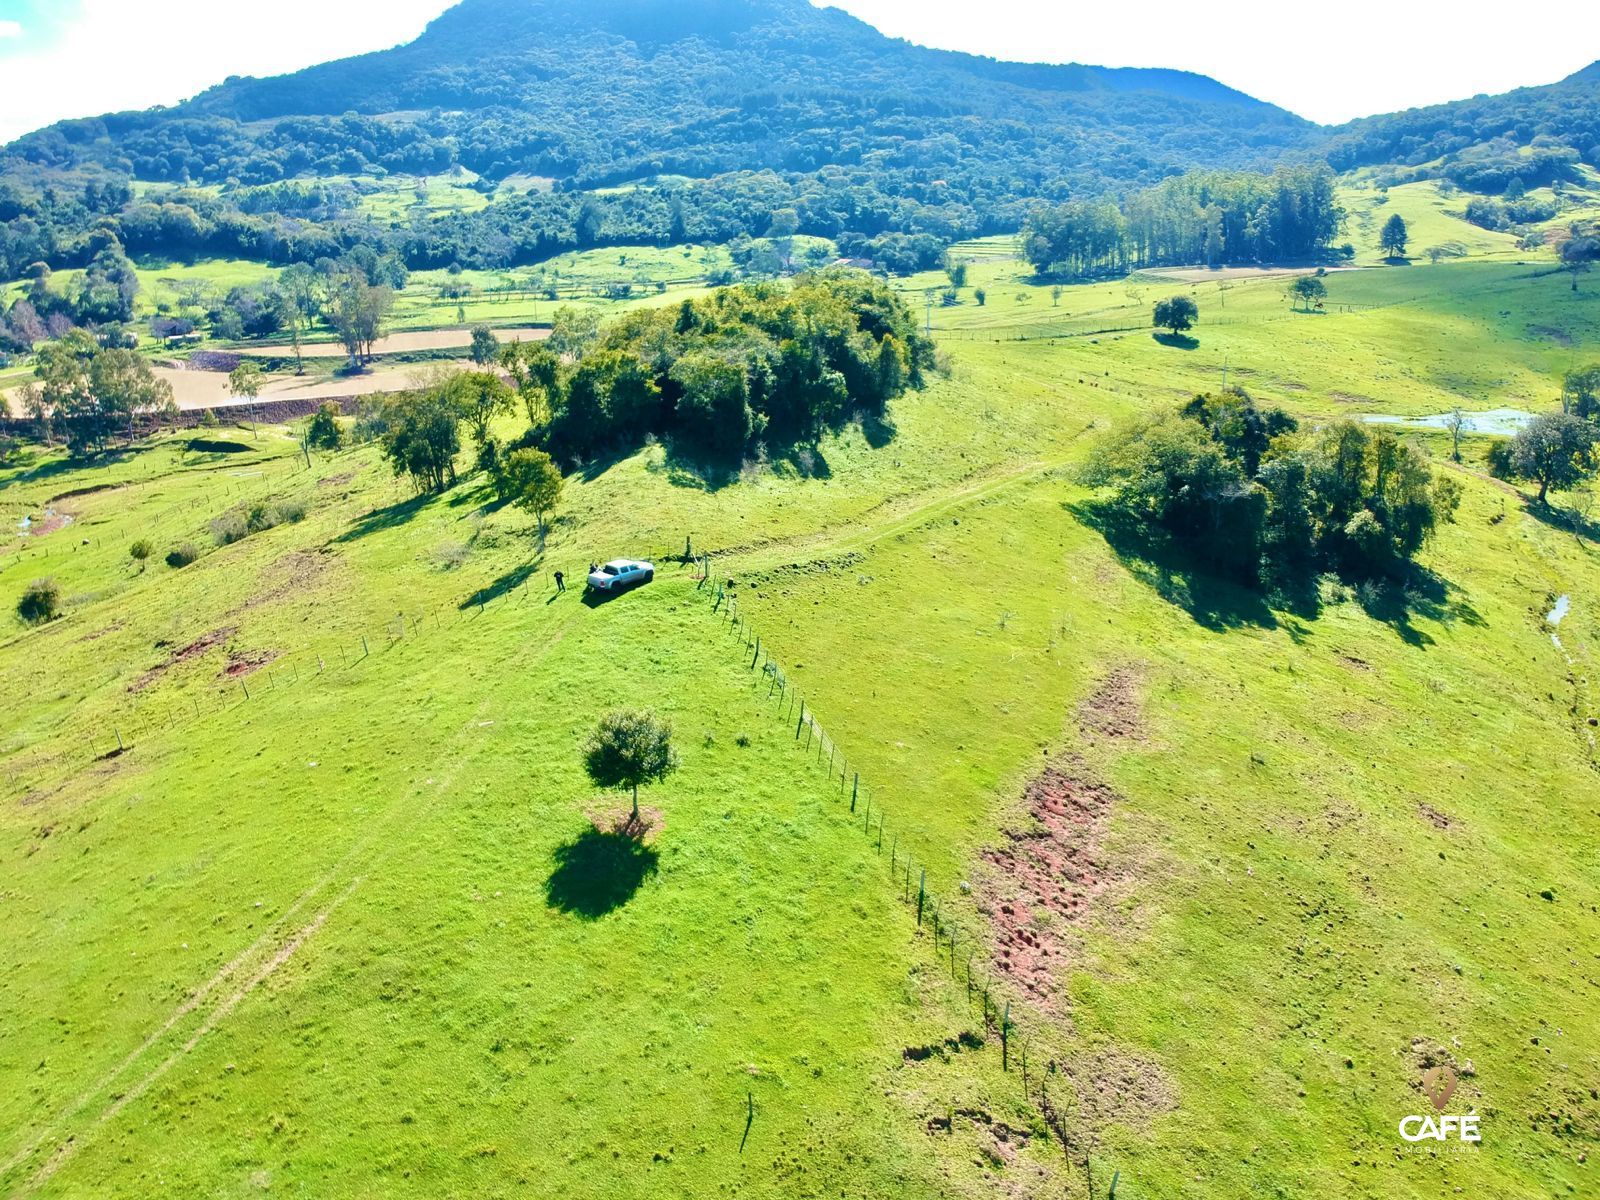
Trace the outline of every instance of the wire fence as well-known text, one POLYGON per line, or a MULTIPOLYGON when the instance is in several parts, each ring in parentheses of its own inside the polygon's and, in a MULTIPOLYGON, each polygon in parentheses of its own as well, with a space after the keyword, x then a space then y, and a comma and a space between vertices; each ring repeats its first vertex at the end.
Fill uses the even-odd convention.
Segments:
POLYGON ((858 826, 887 871, 895 894, 914 916, 919 933, 928 932, 935 965, 964 987, 968 1009, 977 1008, 986 1034, 998 1039, 1002 1072, 1017 1076, 1025 1102, 1031 1104, 1073 1165, 1082 1165, 1089 1196, 1116 1197, 1121 1175, 1113 1175, 1108 1191, 1097 1190, 1091 1152, 1072 1122, 1072 1097, 1051 1092, 1052 1080, 1060 1085, 1053 1057, 1042 1071, 1029 1052, 1049 1040, 1013 1014, 1013 999, 982 954, 984 939, 972 926, 972 914, 961 912, 929 884, 928 865, 920 860, 852 761, 821 721, 753 624, 740 613, 736 583, 713 578, 709 557, 701 559, 700 587, 711 595, 711 613, 720 621, 722 636, 740 650, 745 666, 754 677, 752 685, 812 764, 825 773, 829 788, 849 821, 858 826))
MULTIPOLYGON (((1001 1071, 1019 1078, 1022 1095, 1059 1141, 1069 1161, 1083 1164, 1092 1198, 1096 1194, 1089 1151, 1072 1126, 1069 1111, 1051 1091, 1054 1062, 1041 1071, 1029 1054, 1042 1039, 1013 1013, 1013 999, 982 951, 985 943, 969 912, 959 911, 929 880, 929 868, 853 762, 751 622, 740 612, 736 584, 714 577, 712 556, 667 552, 656 561, 677 561, 693 568, 689 580, 707 597, 723 638, 738 648, 755 690, 815 769, 822 771, 844 817, 865 836, 920 933, 929 935, 934 964, 964 989, 968 1009, 977 1009, 987 1038, 968 1043, 975 1049, 998 1039, 1001 1071)), ((282 653, 243 655, 227 668, 219 682, 176 695, 140 697, 136 679, 129 703, 115 710, 57 724, 25 746, 0 749, 0 763, 9 792, 27 797, 43 779, 117 759, 151 736, 177 734, 227 717, 249 717, 260 705, 300 704, 308 689, 348 680, 381 661, 474 622, 526 605, 531 595, 531 571, 512 587, 481 589, 464 600, 401 611, 386 622, 282 653)))

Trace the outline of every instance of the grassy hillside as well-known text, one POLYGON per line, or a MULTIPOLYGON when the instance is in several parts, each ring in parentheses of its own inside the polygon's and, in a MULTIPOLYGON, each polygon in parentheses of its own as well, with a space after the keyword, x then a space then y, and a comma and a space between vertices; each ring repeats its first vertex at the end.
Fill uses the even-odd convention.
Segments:
POLYGON ((1600 1053, 1589 1011, 1596 833, 1593 669, 1600 566, 1592 541, 1546 521, 1480 469, 1483 441, 1468 440, 1461 515, 1422 556, 1429 575, 1405 595, 1327 587, 1318 614, 1279 612, 1179 561, 1152 562, 1099 532, 1070 469, 1110 422, 1230 378, 1306 417, 1554 404, 1559 373, 1593 341, 1600 303, 1540 266, 1469 262, 1331 274, 1323 313, 1292 312, 1280 277, 1035 288, 1001 240, 983 242, 958 305, 931 309, 951 374, 895 405, 896 437, 875 448, 856 430, 725 486, 709 485, 658 445, 572 479, 547 546, 471 478, 442 498, 413 499, 366 447, 306 464, 287 430, 213 433, 209 448, 166 439, 87 469, 47 456, 0 476, 0 521, 73 521, 0 550, 0 612, 46 572, 62 581, 69 615, 1 639, 0 1016, 16 1049, 0 1063, 0 1191, 42 1196, 198 1193, 682 1195, 1082 1196, 1087 1153, 1097 1196, 1165 1196, 1583 1194, 1599 1136, 1600 1053), (600 712, 623 701, 653 705, 674 720, 685 766, 644 798, 658 824, 643 847, 598 834, 623 803, 582 780, 578 742, 600 712), (1471 1068, 1454 1109, 1483 1113, 1483 1144, 1432 1151, 1397 1139, 1399 1117, 1423 1110, 1421 1067, 1444 1056, 1471 1068), (657 582, 603 606, 551 595, 548 573, 619 553, 657 556, 657 582), (782 674, 783 699, 691 571, 664 561, 691 534, 782 674), (206 522, 234 504, 301 498, 306 518, 212 550, 206 522), (796 731, 795 688, 863 781, 860 810, 796 731), (1149 306, 1181 289, 1203 310, 1192 350, 1151 339, 1149 306), (208 549, 193 567, 134 569, 126 547, 137 536, 208 549), (965 978, 971 975, 1016 1022, 1008 1063, 965 978), (924 871, 941 908, 938 943, 906 902, 924 871), (1571 597, 1556 646, 1543 617, 1558 594, 1571 597), (1042 1081, 1072 1155, 1040 1111, 1042 1081))

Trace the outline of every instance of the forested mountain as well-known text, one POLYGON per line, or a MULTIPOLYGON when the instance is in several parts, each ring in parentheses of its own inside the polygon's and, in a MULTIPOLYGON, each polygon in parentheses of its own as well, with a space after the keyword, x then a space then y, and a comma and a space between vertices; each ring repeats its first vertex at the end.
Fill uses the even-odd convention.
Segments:
POLYGON ((1395 182, 1417 177, 1443 177, 1468 190, 1488 194, 1554 184, 1571 178, 1578 162, 1600 167, 1600 65, 1599 61, 1557 83, 1446 103, 1358 120, 1333 132, 1323 151, 1336 170, 1367 166, 1388 167, 1395 182))
POLYGON ((838 10, 815 8, 805 0, 462 0, 412 44, 271 79, 233 79, 177 107, 65 122, 22 138, 6 149, 5 173, 38 198, 45 180, 135 179, 173 186, 224 184, 224 195, 155 193, 143 204, 123 204, 121 191, 98 191, 84 213, 32 211, 33 229, 0 252, 14 272, 19 260, 71 265, 88 226, 111 217, 132 252, 239 254, 287 261, 329 254, 354 240, 384 242, 416 265, 502 265, 576 246, 685 237, 710 240, 765 233, 773 212, 793 209, 800 232, 867 239, 890 232, 941 239, 1018 227, 1033 202, 1145 185, 1195 165, 1252 166, 1305 145, 1315 127, 1211 80, 1182 72, 1017 64, 922 48, 889 38, 838 10), (278 187, 287 179, 392 173, 437 174, 459 164, 493 183, 513 176, 547 181, 482 213, 409 227, 363 228, 354 216, 307 211, 304 190, 278 187), (640 185, 601 200, 585 193, 622 184, 640 185))
MULTIPOLYGON (((338 258, 358 244, 418 267, 504 267, 596 245, 738 239, 796 232, 835 238, 841 249, 903 270, 934 265, 944 244, 963 237, 1017 229, 1045 205, 1094 204, 1099 215, 1072 223, 1081 231, 1181 172, 1381 165, 1392 180, 1431 173, 1491 194, 1555 180, 1600 156, 1600 83, 1593 68, 1559 84, 1382 117, 1328 131, 1205 77, 1182 72, 1008 63, 895 41, 841 11, 789 0, 461 0, 410 44, 269 79, 233 78, 177 107, 67 121, 24 137, 0 151, 0 278, 14 278, 36 262, 56 268, 88 265, 109 233, 130 253, 175 257, 238 256, 280 263, 338 258), (349 180, 442 173, 461 166, 494 201, 481 212, 375 219, 349 180)), ((1193 184, 1167 199, 1195 202, 1152 236, 1157 256, 1216 251, 1219 211, 1193 184)), ((1236 208, 1230 254, 1259 259, 1326 245, 1325 231, 1268 233, 1256 198, 1236 208)), ((1054 261, 1116 261, 1125 253, 1078 247, 1054 261)))
POLYGON ((409 45, 266 80, 233 79, 173 109, 65 123, 21 139, 10 151, 31 162, 63 167, 91 160, 151 181, 261 184, 304 172, 438 172, 457 162, 493 180, 514 173, 544 174, 584 188, 666 173, 701 177, 738 170, 814 171, 824 166, 904 165, 961 188, 979 164, 1005 164, 1017 182, 1068 178, 1081 185, 1148 180, 1198 162, 1234 166, 1304 138, 1307 123, 1202 77, 1175 72, 1009 64, 893 41, 839 10, 815 8, 806 0, 462 0, 409 45))

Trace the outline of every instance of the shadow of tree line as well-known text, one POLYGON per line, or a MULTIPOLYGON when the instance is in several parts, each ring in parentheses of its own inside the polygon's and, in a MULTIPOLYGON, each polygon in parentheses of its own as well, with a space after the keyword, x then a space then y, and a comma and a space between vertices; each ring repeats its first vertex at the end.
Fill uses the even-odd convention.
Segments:
MULTIPOLYGON (((1284 625, 1278 614, 1314 621, 1327 604, 1322 577, 1311 575, 1284 581, 1272 587, 1254 586, 1216 574, 1209 560, 1202 559, 1166 532, 1109 503, 1090 500, 1062 504, 1078 521, 1099 533, 1125 569, 1164 600, 1186 612, 1199 626, 1219 631, 1249 627, 1274 630, 1284 625)), ((1412 563, 1403 577, 1338 585, 1370 617, 1389 626, 1405 643, 1424 648, 1435 640, 1417 624, 1418 620, 1483 626, 1486 622, 1455 585, 1427 568, 1412 563)), ((1290 621, 1287 632, 1298 641, 1305 635, 1304 627, 1290 621)))

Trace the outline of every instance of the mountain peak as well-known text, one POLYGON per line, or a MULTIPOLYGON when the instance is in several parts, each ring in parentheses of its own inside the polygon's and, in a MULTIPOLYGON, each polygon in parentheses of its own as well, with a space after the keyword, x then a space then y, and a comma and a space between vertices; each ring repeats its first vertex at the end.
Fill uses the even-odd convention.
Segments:
POLYGON ((802 21, 822 14, 806 0, 695 0, 694 4, 673 0, 463 0, 431 23, 423 40, 453 40, 462 33, 477 38, 491 32, 500 44, 534 38, 558 38, 584 32, 599 32, 644 45, 655 45, 693 38, 719 43, 775 20, 802 21))

